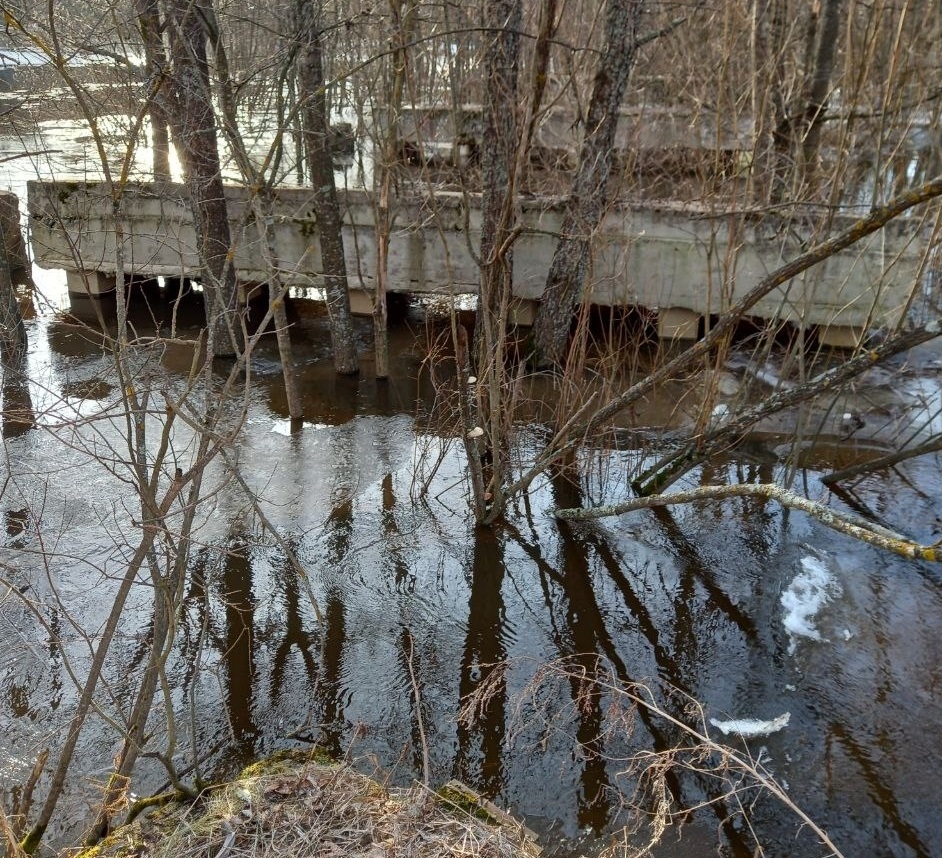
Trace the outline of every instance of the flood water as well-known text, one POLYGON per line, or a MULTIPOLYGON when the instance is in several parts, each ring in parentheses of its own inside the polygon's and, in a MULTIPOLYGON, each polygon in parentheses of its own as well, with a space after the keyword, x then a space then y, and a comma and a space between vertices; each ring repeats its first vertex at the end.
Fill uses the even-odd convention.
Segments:
MULTIPOLYGON (((544 479, 510 510, 506 524, 488 531, 472 526, 459 446, 439 415, 425 365, 430 321, 417 310, 394 330, 394 376, 385 384, 372 380, 367 359, 357 380, 332 375, 323 314, 298 304, 294 333, 305 398, 305 424, 293 433, 285 417, 277 350, 266 340, 256 356, 248 420, 233 450, 245 480, 263 499, 263 510, 309 573, 305 582, 260 527, 240 488, 214 472, 215 500, 199 523, 168 674, 180 769, 216 776, 278 749, 315 742, 399 783, 422 776, 426 757, 433 787, 456 776, 525 819, 552 851, 587 854, 605 845, 634 789, 627 759, 638 752, 669 749, 683 738, 670 721, 644 710, 625 720, 615 692, 588 692, 579 675, 650 684, 668 715, 696 725, 699 717, 672 687, 702 703, 705 719, 790 718, 785 729, 743 746, 766 767, 847 855, 928 856, 942 853, 939 772, 942 751, 942 570, 880 552, 761 499, 651 511, 586 525, 558 523, 550 510, 622 496, 642 454, 630 449, 595 451, 582 486, 544 479), (477 691, 486 698, 470 718, 459 719, 463 700, 477 691)), ((37 272, 41 298, 29 327, 28 384, 5 384, 4 401, 33 419, 4 422, 0 588, 0 787, 23 782, 39 749, 57 746, 78 697, 70 673, 82 677, 134 540, 136 499, 120 477, 122 421, 112 412, 118 380, 91 329, 70 322, 58 277, 37 272)), ((662 856, 753 855, 752 826, 770 857, 828 854, 785 806, 735 778, 726 784, 710 773, 678 772, 667 785, 684 807, 708 803, 662 856)), ((118 747, 117 734, 103 722, 128 705, 128 677, 144 663, 151 620, 148 586, 135 593, 106 673, 99 716, 82 732, 77 763, 54 834, 74 835, 118 747)), ((929 456, 859 482, 846 500, 925 543, 937 539, 942 511, 938 459, 929 456)), ((930 417, 939 413, 938 359, 927 351, 910 366, 896 365, 892 389, 878 376, 857 402, 865 419, 894 436, 907 421, 901 403, 911 396, 930 417)), ((688 482, 773 482, 787 467, 768 438, 741 458, 710 464, 688 482)), ((186 352, 142 362, 141 375, 156 387, 178 383, 186 352)), ((795 489, 826 498, 817 478, 835 455, 818 452, 798 471, 795 489)), ((142 795, 165 784, 155 760, 143 759, 134 789, 142 795)), ((140 328, 167 307, 159 295, 131 309, 140 328)), ((167 719, 159 710, 152 725, 157 749, 167 743, 167 719)), ((521 429, 521 446, 538 442, 542 426, 521 429)), ((658 425, 656 402, 640 423, 658 425)))

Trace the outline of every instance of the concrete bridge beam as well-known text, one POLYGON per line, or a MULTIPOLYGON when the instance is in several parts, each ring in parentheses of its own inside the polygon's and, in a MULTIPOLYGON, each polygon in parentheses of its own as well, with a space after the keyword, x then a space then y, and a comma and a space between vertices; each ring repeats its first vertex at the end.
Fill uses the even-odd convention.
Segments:
MULTIPOLYGON (((762 214, 664 202, 613 206, 594 235, 586 302, 606 306, 637 307, 658 311, 659 333, 670 340, 695 338, 701 317, 720 315, 770 273, 824 236, 812 233, 813 218, 795 220, 788 229, 764 230, 762 214)), ((835 344, 853 343, 868 325, 895 325, 919 288, 927 256, 926 244, 915 221, 901 219, 775 290, 755 306, 753 316, 774 322, 816 326, 835 344)), ((473 250, 480 244, 480 199, 455 192, 398 199, 388 254, 388 286, 390 293, 456 295, 476 293, 479 273, 473 250)), ((116 232, 107 189, 80 182, 30 182, 28 201, 32 247, 38 265, 70 271, 69 288, 95 295, 114 288, 116 232)), ((126 274, 143 277, 199 278, 200 268, 185 186, 141 184, 126 187, 122 228, 126 274)), ((513 321, 528 325, 539 302, 563 218, 564 199, 527 197, 520 202, 521 233, 513 248, 513 321)), ((291 287, 318 288, 321 284, 320 251, 310 189, 281 187, 277 192, 275 227, 280 279, 291 287)), ((349 191, 343 197, 345 246, 354 312, 371 313, 377 260, 373 199, 365 192, 349 191)), ((234 262, 241 284, 265 283, 269 275, 247 188, 226 188, 235 245, 234 262)), ((831 234, 847 227, 851 217, 834 217, 831 234)))

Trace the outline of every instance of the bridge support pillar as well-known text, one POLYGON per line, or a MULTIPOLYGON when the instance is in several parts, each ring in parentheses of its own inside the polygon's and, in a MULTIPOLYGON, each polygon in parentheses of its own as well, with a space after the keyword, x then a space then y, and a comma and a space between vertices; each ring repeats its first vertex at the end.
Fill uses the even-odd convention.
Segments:
POLYGON ((862 327, 845 325, 830 325, 818 328, 818 340, 821 345, 837 348, 852 349, 859 345, 864 332, 862 327))
POLYGON ((670 340, 698 340, 699 332, 700 314, 685 308, 659 308, 657 318, 658 334, 661 339, 670 340))
POLYGON ((77 271, 67 270, 66 274, 68 291, 75 294, 96 297, 115 291, 116 287, 116 275, 93 271, 77 271))
POLYGON ((532 326, 535 320, 538 305, 537 301, 524 298, 512 298, 509 305, 509 310, 508 314, 510 323, 516 325, 524 327, 532 326))
POLYGON ((373 312, 373 302, 372 297, 366 290, 354 288, 349 289, 350 308, 353 315, 366 316, 372 316, 373 312))

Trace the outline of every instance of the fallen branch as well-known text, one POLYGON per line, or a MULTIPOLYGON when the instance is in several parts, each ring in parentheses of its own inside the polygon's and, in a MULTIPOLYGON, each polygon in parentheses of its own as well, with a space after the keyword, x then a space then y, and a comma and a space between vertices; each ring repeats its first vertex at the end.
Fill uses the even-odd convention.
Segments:
POLYGON ((871 235, 908 210, 942 196, 942 175, 892 198, 886 205, 877 207, 836 236, 809 249, 767 276, 719 318, 705 337, 634 384, 586 419, 572 425, 564 437, 558 433, 527 470, 504 491, 508 497, 524 490, 554 461, 577 447, 583 438, 606 423, 613 417, 657 388, 690 368, 731 336, 739 322, 760 301, 775 289, 807 270, 871 235))
POLYGON ((942 436, 934 436, 932 439, 918 446, 897 451, 869 461, 831 472, 820 478, 822 482, 829 486, 837 482, 856 477, 867 475, 877 470, 893 466, 905 460, 936 452, 942 451, 942 436))
MULTIPOLYGON (((0 157, 0 164, 24 158, 33 158, 43 155, 62 154, 64 150, 60 149, 44 149, 40 150, 26 151, 0 157)), ((0 115, 6 115, 6 111, 0 115)))
POLYGON ((942 175, 897 196, 884 206, 877 207, 836 236, 811 248, 766 277, 724 313, 704 338, 616 397, 588 421, 585 431, 596 428, 630 404, 637 401, 657 386, 669 380, 698 361, 735 330, 737 324, 759 301, 775 289, 812 267, 844 250, 884 227, 891 221, 908 210, 942 195, 942 175))
POLYGON ((939 544, 923 545, 907 537, 850 513, 834 511, 817 502, 775 484, 738 484, 732 485, 706 486, 686 491, 635 498, 621 503, 590 508, 567 508, 554 510, 553 515, 560 520, 592 520, 621 515, 635 510, 692 503, 707 500, 723 500, 736 497, 762 497, 776 501, 784 506, 802 511, 829 528, 867 543, 911 559, 921 559, 933 562, 942 562, 942 549, 939 544))
POLYGON ((932 320, 925 325, 911 330, 898 332, 877 346, 867 350, 803 383, 775 393, 756 405, 733 415, 729 421, 701 435, 691 438, 678 450, 659 460, 632 484, 639 495, 648 495, 665 489, 690 470, 742 436, 763 419, 830 391, 839 390, 845 383, 891 357, 938 337, 942 331, 938 320, 932 320))

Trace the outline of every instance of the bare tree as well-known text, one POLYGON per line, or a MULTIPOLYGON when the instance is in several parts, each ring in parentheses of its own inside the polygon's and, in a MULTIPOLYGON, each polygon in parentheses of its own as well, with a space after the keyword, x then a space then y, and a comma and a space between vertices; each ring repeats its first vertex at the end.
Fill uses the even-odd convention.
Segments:
MULTIPOLYGON (((210 347, 215 355, 233 355, 240 352, 241 326, 238 316, 238 291, 231 253, 232 243, 220 162, 206 48, 207 38, 206 11, 202 3, 188 0, 166 0, 165 25, 170 48, 170 71, 166 79, 168 96, 166 110, 176 142, 180 148, 197 236, 197 248, 203 268, 207 321, 211 336, 210 347)), ((154 26, 152 3, 140 9, 146 14, 141 23, 142 30, 154 49, 151 33, 154 26)))
POLYGON ((485 47, 484 51, 485 97, 483 118, 482 173, 483 186, 480 252, 480 280, 473 361, 477 374, 477 427, 483 428, 484 436, 474 437, 475 427, 467 426, 463 435, 471 466, 475 513, 479 520, 485 519, 489 505, 503 506, 502 490, 506 440, 506 340, 512 288, 513 265, 512 246, 515 236, 517 193, 517 156, 520 133, 518 110, 518 74, 522 9, 520 0, 502 0, 484 5, 485 47), (486 473, 479 466, 482 451, 487 464, 486 473))
POLYGON ((21 311, 13 282, 10 262, 7 251, 6 226, 0 217, 0 365, 9 367, 19 363, 27 345, 27 337, 21 311))
POLYGON ((389 374, 388 317, 387 297, 388 289, 390 236, 395 216, 393 193, 395 170, 400 158, 399 124, 407 83, 410 76, 410 52, 408 43, 416 28, 417 3, 413 0, 390 0, 390 14, 392 29, 391 78, 382 96, 384 103, 377 106, 375 114, 382 117, 379 124, 381 138, 377 147, 380 156, 374 167, 376 175, 377 195, 375 214, 376 254, 376 278, 373 313, 374 346, 376 358, 376 377, 385 379, 389 374))
POLYGON ((770 57, 768 61, 775 70, 768 97, 772 112, 774 160, 768 166, 771 172, 772 204, 782 204, 788 193, 799 194, 808 188, 804 185, 817 157, 840 43, 841 26, 844 21, 842 0, 827 0, 818 7, 809 7, 805 24, 803 65, 806 69, 797 81, 789 80, 786 65, 790 32, 796 25, 786 0, 774 0, 761 4, 757 12, 760 49, 770 57))
POLYGON ((145 60, 145 68, 148 82, 153 95, 150 99, 151 139, 153 151, 153 165, 154 179, 158 181, 167 181, 171 179, 169 121, 164 108, 165 98, 161 97, 160 88, 165 85, 164 75, 167 71, 167 62, 163 42, 159 0, 134 0, 145 60))
MULTIPOLYGON (((580 454, 604 455, 614 429, 637 428, 627 412, 659 388, 680 378, 705 392, 699 418, 660 444, 631 496, 600 509, 557 511, 561 518, 590 518, 653 506, 746 496, 771 498, 820 518, 828 511, 785 485, 723 486, 667 495, 670 484, 737 444, 763 418, 838 392, 868 368, 940 335, 937 307, 913 323, 904 314, 880 342, 852 352, 822 371, 802 345, 788 353, 801 367, 797 384, 734 406, 723 424, 710 424, 711 379, 732 349, 737 328, 775 290, 854 247, 857 242, 942 196, 942 179, 931 179, 881 206, 883 189, 905 182, 912 164, 901 157, 892 169, 880 148, 866 168, 881 181, 865 184, 864 218, 829 238, 827 214, 806 233, 816 237, 748 294, 705 321, 705 338, 680 354, 661 352, 623 384, 624 364, 607 354, 589 366, 565 351, 572 321, 592 284, 591 241, 619 178, 639 196, 646 191, 642 146, 625 147, 617 133, 639 44, 639 23, 656 12, 628 0, 610 0, 604 11, 604 51, 589 63, 591 37, 547 0, 536 10, 516 0, 499 0, 484 7, 483 25, 437 28, 456 7, 390 2, 392 44, 379 24, 356 46, 362 54, 343 68, 331 51, 325 9, 313 0, 293 0, 278 9, 249 9, 237 40, 221 26, 211 0, 166 0, 164 7, 140 0, 134 6, 147 54, 149 87, 128 127, 132 150, 149 111, 156 128, 163 107, 186 164, 210 302, 209 354, 227 349, 240 326, 227 296, 235 283, 217 137, 221 129, 244 184, 253 191, 250 204, 271 278, 269 307, 259 331, 237 344, 241 354, 228 378, 215 378, 198 342, 186 378, 141 372, 165 343, 138 338, 128 325, 124 290, 117 294, 118 334, 104 337, 116 382, 112 447, 100 461, 133 489, 134 503, 114 515, 128 542, 116 573, 113 610, 100 631, 76 630, 88 654, 88 669, 75 674, 76 700, 24 847, 37 849, 68 787, 83 731, 97 714, 108 674, 124 668, 114 647, 131 593, 148 593, 152 617, 143 663, 128 679, 130 703, 110 703, 119 748, 94 820, 96 837, 108 830, 144 755, 163 764, 179 796, 199 788, 182 776, 173 757, 181 742, 166 670, 195 538, 194 522, 227 479, 242 490, 252 514, 274 532, 233 456, 253 383, 250 357, 267 323, 274 321, 287 377, 293 364, 274 221, 281 149, 277 143, 257 167, 241 134, 242 92, 278 92, 295 62, 301 84, 296 102, 275 112, 279 139, 300 115, 312 182, 338 372, 356 372, 357 358, 347 292, 343 226, 330 152, 327 93, 333 77, 354 76, 390 57, 393 65, 387 106, 394 117, 407 90, 416 110, 419 93, 446 94, 456 103, 484 96, 481 166, 419 164, 414 183, 434 213, 438 179, 481 192, 484 223, 479 247, 480 287, 476 343, 452 315, 455 355, 430 355, 433 374, 447 361, 457 362, 457 383, 442 383, 440 409, 464 440, 476 523, 496 525, 532 485, 565 464, 579 479, 580 454), (560 367, 557 402, 541 403, 550 417, 520 445, 513 442, 536 421, 518 405, 527 382, 524 364, 507 344, 514 252, 522 232, 519 189, 539 187, 527 174, 544 104, 563 103, 585 116, 580 158, 573 178, 554 169, 546 182, 573 182, 536 332, 538 360, 560 367), (284 13, 291 25, 269 31, 259 23, 284 13), (155 713, 168 725, 162 738, 148 732, 155 713), (631 166, 618 178, 616 164, 623 158, 631 166), (180 453, 179 434, 190 439, 180 453)), ((834 190, 859 167, 846 162, 857 125, 903 153, 911 137, 899 129, 933 104, 929 81, 921 82, 908 112, 861 70, 860 98, 850 104, 848 68, 854 66, 832 34, 842 21, 851 46, 861 25, 842 17, 843 5, 825 0, 816 28, 813 68, 796 63, 806 33, 790 34, 765 75, 781 74, 782 87, 754 100, 793 111, 782 207, 810 198, 844 206, 834 190), (840 84, 841 105, 827 97, 840 84)), ((756 37, 740 5, 708 9, 708 15, 724 15, 730 41, 713 44, 695 29, 637 69, 650 79, 666 77, 669 96, 724 110, 737 121, 747 97, 731 94, 750 58, 728 49, 756 37)), ((798 229, 753 206, 762 142, 724 157, 716 140, 709 152, 672 152, 673 164, 695 161, 695 169, 667 177, 671 194, 701 198, 740 229, 765 217, 777 228, 798 229)), ((115 227, 115 266, 119 279, 136 274, 121 242, 131 151, 112 174, 90 95, 77 86, 100 154, 115 227)), ((830 517, 829 526, 910 557, 937 559, 934 548, 848 517, 830 517)), ((381 279, 397 200, 394 178, 387 170, 379 181, 377 253, 381 279)), ((100 453, 88 439, 104 421, 45 427, 94 459, 100 453)), ((0 272, 0 309, 12 320, 9 355, 20 346, 13 293, 0 272)), ((768 351, 779 323, 772 319, 747 357, 752 366, 768 351)), ((399 150, 392 119, 380 132, 388 167, 399 150)), ((737 246, 722 266, 723 289, 735 280, 737 246)), ((385 317, 381 284, 374 313, 378 344, 385 317)), ((780 3, 774 14, 783 33, 795 3, 780 3)), ((586 702, 592 721, 601 713, 598 695, 572 696, 586 702)), ((907 21, 888 13, 879 26, 904 32, 907 21)), ((880 39, 903 70, 906 62, 894 39, 880 39)), ((300 417, 298 390, 288 391, 290 417, 300 417)), ((304 574, 291 547, 284 551, 300 577, 304 574)), ((598 4, 587 2, 577 5, 591 20, 598 4)), ((920 297, 928 284, 916 279, 911 292, 920 297)), ((65 51, 52 50, 67 76, 65 51)), ((708 124, 703 112, 683 121, 708 124)), ((938 441, 912 450, 937 451, 938 441)), ((910 69, 889 76, 909 80, 910 69)))
MULTIPOLYGON (((277 168, 280 163, 284 139, 284 127, 280 128, 262 164, 258 167, 250 155, 239 122, 239 114, 236 96, 237 86, 231 75, 229 57, 212 1, 206 0, 204 18, 215 61, 220 104, 221 124, 230 149, 247 187, 251 189, 250 205, 258 232, 268 274, 269 311, 274 322, 285 385, 289 416, 293 420, 300 420, 303 415, 285 302, 287 290, 282 273, 284 262, 279 255, 274 224, 275 220, 276 199, 273 187, 277 179, 277 168)), ((279 111, 278 122, 287 122, 287 118, 279 111)), ((274 100, 280 105, 281 100, 279 92, 274 100)), ((278 88, 283 76, 272 85, 278 88)))
POLYGON ((351 316, 342 228, 342 221, 335 183, 331 153, 327 97, 322 50, 324 15, 320 0, 296 0, 294 30, 298 45, 297 64, 298 96, 300 101, 304 146, 311 181, 314 188, 313 201, 317 222, 327 306, 330 318, 335 369, 341 374, 356 374, 359 368, 351 316))
POLYGON ((594 76, 592 93, 584 121, 584 135, 577 171, 565 209, 561 231, 534 326, 535 363, 539 366, 563 365, 574 311, 582 299, 588 269, 590 241, 607 204, 619 112, 635 60, 644 4, 638 0, 607 0, 604 34, 605 44, 594 76))

